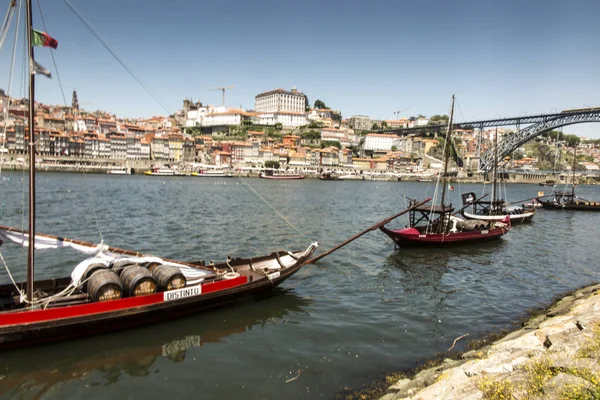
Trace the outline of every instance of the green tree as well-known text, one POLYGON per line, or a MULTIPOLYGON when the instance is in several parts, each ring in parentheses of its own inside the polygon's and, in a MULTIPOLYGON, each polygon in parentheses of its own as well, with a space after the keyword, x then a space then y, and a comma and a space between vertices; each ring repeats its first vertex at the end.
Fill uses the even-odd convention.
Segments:
POLYGON ((371 130, 379 130, 380 128, 378 124, 377 123, 373 123, 372 128, 371 126, 371 130))
POLYGON ((340 123, 341 123, 342 119, 342 116, 340 112, 332 112, 332 120, 337 122, 340 123))
POLYGON ((392 152, 393 151, 397 151, 397 147, 395 145, 391 147, 392 152))
POLYGON ((305 99, 305 111, 308 112, 310 111, 310 102, 307 95, 304 95, 305 99))
POLYGON ((564 136, 564 139, 568 147, 574 147, 580 144, 581 139, 576 135, 569 134, 564 136))
POLYGON ((314 108, 319 109, 329 109, 325 104, 324 102, 318 99, 317 99, 314 104, 314 108))
POLYGON ((283 127, 282 123, 279 123, 279 122, 274 125, 274 126, 277 131, 281 131, 283 127))
POLYGON ((266 169, 267 168, 271 168, 278 169, 280 168, 280 163, 277 161, 265 161, 264 165, 266 169))
POLYGON ((387 128, 388 126, 388 125, 386 121, 382 121, 381 126, 383 128, 387 128))
POLYGON ((337 149, 341 149, 341 145, 339 141, 322 141, 321 144, 321 148, 329 147, 333 146, 339 148, 337 149))
POLYGON ((197 136, 201 134, 201 128, 199 127, 187 127, 186 129, 185 127, 185 132, 193 136, 197 136))

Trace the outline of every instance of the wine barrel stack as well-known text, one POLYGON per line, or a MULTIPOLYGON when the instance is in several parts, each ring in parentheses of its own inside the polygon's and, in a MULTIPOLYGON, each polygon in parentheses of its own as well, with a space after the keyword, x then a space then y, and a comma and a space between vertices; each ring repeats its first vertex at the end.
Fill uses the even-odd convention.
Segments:
POLYGON ((185 287, 187 282, 185 277, 179 268, 153 262, 143 265, 127 260, 118 260, 108 266, 101 263, 90 264, 83 275, 83 290, 88 294, 92 301, 96 302, 119 299, 123 297, 133 297, 153 294, 159 291, 165 291, 179 289, 185 287))

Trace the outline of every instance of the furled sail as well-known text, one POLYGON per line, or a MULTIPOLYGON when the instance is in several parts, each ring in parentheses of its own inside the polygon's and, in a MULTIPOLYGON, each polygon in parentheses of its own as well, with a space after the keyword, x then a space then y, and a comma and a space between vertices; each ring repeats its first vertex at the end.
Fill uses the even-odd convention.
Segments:
MULTIPOLYGON (((81 253, 90 255, 96 253, 104 247, 102 244, 89 246, 77 244, 63 238, 43 235, 36 235, 34 247, 39 250, 44 249, 71 248, 81 253)), ((7 239, 24 247, 29 247, 29 234, 26 232, 15 230, 11 228, 3 227, 0 226, 0 239, 7 239)))

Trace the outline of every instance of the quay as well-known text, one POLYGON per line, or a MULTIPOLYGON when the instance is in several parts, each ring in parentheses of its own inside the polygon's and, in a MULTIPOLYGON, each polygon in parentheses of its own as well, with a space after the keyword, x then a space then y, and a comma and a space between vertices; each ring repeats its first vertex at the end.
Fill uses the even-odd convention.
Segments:
MULTIPOLYGON (((117 161, 90 159, 73 160, 69 159, 69 163, 57 158, 38 162, 36 168, 37 172, 57 172, 106 174, 111 170, 127 168, 131 174, 142 174, 155 166, 153 160, 136 160, 129 162, 125 166, 117 161)), ((394 172, 379 170, 361 170, 339 167, 341 168, 332 168, 340 174, 347 174, 346 180, 381 181, 423 181, 435 181, 435 174, 426 172, 394 172)), ((505 172, 500 182, 530 184, 539 184, 552 180, 559 184, 570 183, 570 178, 565 174, 557 174, 534 171, 505 172)), ((484 173, 467 173, 460 170, 454 177, 450 178, 451 182, 464 183, 489 183, 490 181, 484 173)), ((23 171, 29 167, 25 158, 18 160, 4 160, 0 163, 0 167, 6 171, 23 171)), ((318 179, 321 171, 329 170, 327 168, 309 169, 288 167, 288 171, 304 174, 308 178, 318 179)), ((591 185, 600 184, 600 174, 585 174, 577 173, 576 176, 579 184, 587 184, 591 185)), ((261 168, 232 168, 234 175, 244 177, 258 177, 261 168)), ((189 175, 194 171, 191 164, 179 163, 177 169, 185 175, 189 175)))

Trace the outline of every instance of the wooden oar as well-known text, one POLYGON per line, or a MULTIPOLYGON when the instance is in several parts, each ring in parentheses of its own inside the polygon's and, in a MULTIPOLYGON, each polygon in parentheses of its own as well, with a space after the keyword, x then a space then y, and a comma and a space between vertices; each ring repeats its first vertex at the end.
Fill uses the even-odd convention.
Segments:
POLYGON ((336 246, 322 254, 307 261, 305 264, 310 264, 315 262, 337 250, 360 237, 361 236, 369 232, 377 229, 393 220, 406 213, 414 209, 431 201, 431 198, 428 198, 423 201, 419 203, 415 204, 401 212, 386 219, 381 221, 357 234, 351 237, 351 238, 336 246))
POLYGON ((551 197, 555 195, 553 194, 549 194, 551 195, 546 195, 538 196, 522 200, 511 202, 506 204, 510 205, 520 203, 527 201, 528 201, 540 198, 551 197))

